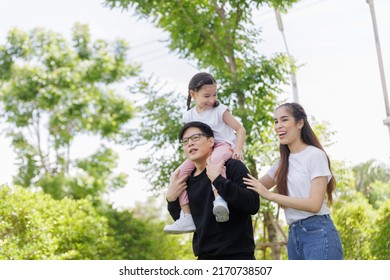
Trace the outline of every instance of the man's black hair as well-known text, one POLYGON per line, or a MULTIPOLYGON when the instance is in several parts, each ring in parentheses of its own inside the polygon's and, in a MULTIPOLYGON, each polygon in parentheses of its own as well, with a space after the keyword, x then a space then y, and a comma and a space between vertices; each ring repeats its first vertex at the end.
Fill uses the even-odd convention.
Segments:
POLYGON ((179 140, 182 140, 183 136, 183 135, 188 128, 195 127, 200 129, 201 131, 207 138, 214 137, 214 135, 213 131, 210 127, 210 126, 202 122, 194 121, 193 122, 189 122, 184 125, 181 129, 180 133, 179 134, 179 140))

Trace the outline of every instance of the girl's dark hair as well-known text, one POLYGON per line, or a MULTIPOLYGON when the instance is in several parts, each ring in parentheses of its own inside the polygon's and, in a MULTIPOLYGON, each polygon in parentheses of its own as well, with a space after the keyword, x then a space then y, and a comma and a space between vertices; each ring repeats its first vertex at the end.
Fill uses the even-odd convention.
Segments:
MULTIPOLYGON (((189 83, 188 88, 187 106, 187 110, 190 110, 191 102, 191 98, 190 91, 192 90, 196 92, 200 90, 204 85, 210 85, 217 84, 216 80, 215 79, 211 74, 204 72, 200 72, 193 76, 189 83)), ((216 108, 219 104, 218 100, 214 105, 216 108)))
MULTIPOLYGON (((328 205, 332 205, 333 201, 332 194, 335 188, 336 182, 333 175, 331 168, 331 164, 328 156, 319 141, 307 120, 307 116, 303 108, 300 104, 296 103, 285 103, 276 108, 277 111, 280 107, 285 107, 293 117, 296 123, 301 120, 305 121, 301 130, 301 137, 304 143, 314 146, 324 151, 328 161, 328 165, 332 176, 330 180, 327 185, 327 191, 326 189, 328 205)), ((280 144, 280 163, 278 168, 276 172, 277 190, 279 194, 288 195, 287 177, 288 173, 290 151, 288 145, 284 145, 280 144)))

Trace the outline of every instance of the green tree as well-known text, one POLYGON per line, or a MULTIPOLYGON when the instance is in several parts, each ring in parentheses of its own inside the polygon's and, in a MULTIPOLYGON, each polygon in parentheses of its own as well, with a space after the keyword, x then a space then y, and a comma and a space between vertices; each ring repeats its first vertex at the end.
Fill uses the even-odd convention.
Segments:
POLYGON ((0 186, 0 216, 2 221, 0 225, 0 260, 34 260, 71 259, 103 259, 108 255, 113 240, 108 235, 109 228, 107 219, 99 214, 89 200, 81 199, 76 201, 67 198, 60 200, 55 200, 49 195, 42 192, 36 192, 20 187, 14 187, 0 186))
POLYGON ((100 203, 102 194, 110 190, 122 187, 126 184, 126 175, 113 173, 118 156, 109 144, 119 141, 127 134, 126 126, 134 113, 132 105, 127 98, 118 94, 115 89, 116 84, 139 74, 139 67, 130 65, 127 60, 127 43, 121 39, 111 43, 101 40, 92 41, 88 26, 76 23, 73 28, 70 43, 61 35, 44 29, 36 28, 29 32, 13 29, 8 33, 5 44, 0 45, 0 95, 1 115, 7 126, 6 135, 11 138, 17 157, 18 172, 14 179, 15 183, 24 187, 40 188, 58 199, 68 196, 75 199, 88 198, 100 203), (90 136, 101 144, 99 149, 87 158, 80 159, 71 157, 72 145, 78 136, 90 136))
MULTIPOLYGON (((146 215, 144 210, 140 209, 138 213, 126 210, 120 212, 110 208, 105 209, 104 215, 87 199, 74 200, 67 198, 56 200, 49 195, 39 191, 35 191, 17 186, 12 187, 0 186, 0 216, 2 220, 0 224, 0 260, 87 260, 155 260, 174 259, 178 256, 182 259, 193 259, 194 257, 189 245, 191 241, 189 235, 183 236, 166 235, 162 230, 163 224, 160 219, 146 215)), ((157 208, 149 206, 148 210, 153 209, 157 212, 157 208)))
MULTIPOLYGON (((271 144, 276 142, 272 135, 273 119, 269 112, 273 111, 278 101, 277 96, 282 92, 281 85, 287 83, 290 67, 289 58, 279 53, 269 59, 259 53, 260 33, 251 20, 253 12, 265 5, 270 5, 283 11, 299 0, 229 1, 195 1, 191 0, 177 1, 106 0, 106 5, 111 8, 132 9, 139 18, 146 18, 171 35, 168 44, 170 49, 184 59, 195 61, 200 69, 207 69, 217 78, 219 85, 218 98, 232 110, 233 114, 241 120, 247 132, 245 151, 245 161, 252 175, 257 176, 260 167, 274 159, 276 146, 271 144)), ((188 97, 175 92, 163 93, 153 80, 142 80, 133 90, 144 95, 145 101, 140 116, 142 123, 132 139, 132 145, 151 144, 151 152, 140 161, 141 169, 156 189, 165 187, 171 173, 183 159, 181 153, 176 152, 179 148, 176 138, 181 125, 180 119, 188 97)), ((276 231, 270 221, 264 221, 270 227, 268 235, 270 242, 277 242, 276 231)), ((281 255, 276 251, 275 256, 281 255)), ((269 215, 263 217, 268 220, 269 215)))
POLYGON ((372 189, 372 185, 375 181, 390 182, 390 168, 385 164, 375 160, 370 160, 353 166, 352 170, 356 178, 355 182, 355 186, 356 190, 363 193, 367 197, 369 197, 372 189))
POLYGON ((373 229, 375 225, 375 220, 377 214, 367 200, 361 193, 351 190, 349 193, 349 198, 340 199, 335 206, 332 215, 341 238, 343 246, 344 256, 345 259, 360 260, 365 260, 372 259, 370 244, 373 233, 373 229))
POLYGON ((334 205, 332 214, 335 224, 339 231, 343 245, 345 259, 388 259, 389 243, 388 239, 389 233, 389 194, 388 189, 389 183, 381 181, 374 177, 372 179, 371 188, 366 188, 368 195, 363 192, 356 189, 356 181, 363 177, 356 173, 356 166, 368 166, 364 163, 348 168, 344 162, 333 162, 334 174, 337 179, 336 196, 336 202, 334 205))
POLYGON ((161 207, 166 207, 157 204, 154 197, 148 199, 147 203, 137 205, 134 209, 121 211, 110 211, 108 214, 110 227, 116 230, 113 232, 117 245, 111 253, 121 259, 144 260, 161 260, 184 259, 195 259, 192 251, 190 234, 180 235, 168 235, 161 230, 164 228, 163 217, 161 217, 161 207))
POLYGON ((377 259, 386 260, 390 260, 390 237, 389 239, 390 233, 390 199, 388 198, 381 206, 378 210, 379 213, 378 218, 375 223, 375 227, 372 240, 372 250, 373 256, 377 259))
POLYGON ((374 160, 369 160, 369 161, 358 164, 352 167, 352 169, 355 179, 355 189, 360 192, 364 194, 369 200, 370 204, 372 204, 375 208, 379 208, 380 204, 390 198, 390 170, 389 166, 381 162, 374 160))
POLYGON ((369 202, 375 209, 379 209, 383 203, 386 203, 390 198, 390 182, 383 182, 379 180, 377 180, 371 184, 371 188, 369 197, 368 198, 369 202))

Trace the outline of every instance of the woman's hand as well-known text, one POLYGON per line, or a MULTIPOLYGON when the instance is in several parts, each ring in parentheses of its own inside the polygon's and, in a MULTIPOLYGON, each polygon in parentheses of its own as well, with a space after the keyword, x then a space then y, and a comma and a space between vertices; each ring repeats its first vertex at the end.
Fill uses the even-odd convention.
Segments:
POLYGON ((207 160, 206 173, 212 183, 221 173, 223 167, 225 163, 225 161, 223 160, 216 164, 213 164, 210 159, 210 156, 207 160))
POLYGON ((167 193, 166 196, 167 201, 172 202, 177 200, 178 198, 187 187, 187 186, 186 182, 188 177, 186 176, 179 178, 179 176, 180 170, 178 169, 173 173, 171 181, 168 187, 167 193))
POLYGON ((271 200, 270 198, 272 194, 269 190, 254 177, 252 175, 248 174, 249 178, 243 178, 243 182, 248 186, 247 188, 255 191, 261 196, 265 198, 266 199, 271 200))

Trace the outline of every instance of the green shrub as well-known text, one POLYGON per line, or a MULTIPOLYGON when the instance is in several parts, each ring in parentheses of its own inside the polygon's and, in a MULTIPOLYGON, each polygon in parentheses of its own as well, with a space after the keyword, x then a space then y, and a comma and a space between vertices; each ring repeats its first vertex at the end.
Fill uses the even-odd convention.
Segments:
POLYGON ((89 201, 85 200, 73 200, 69 199, 55 200, 49 195, 40 192, 36 192, 20 187, 1 186, 0 191, 0 259, 24 259, 28 260, 45 259, 99 259, 105 255, 109 247, 108 226, 107 219, 98 214, 89 201))

